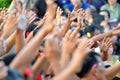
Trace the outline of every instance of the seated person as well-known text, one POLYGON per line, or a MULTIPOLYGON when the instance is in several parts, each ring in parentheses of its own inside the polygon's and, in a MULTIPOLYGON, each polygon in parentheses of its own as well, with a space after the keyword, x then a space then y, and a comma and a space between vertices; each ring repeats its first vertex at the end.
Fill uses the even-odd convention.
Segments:
POLYGON ((103 5, 101 8, 101 10, 108 10, 110 13, 110 22, 119 22, 120 20, 120 13, 119 15, 120 11, 119 7, 120 9, 120 4, 117 3, 117 0, 107 0, 107 4, 103 5))
POLYGON ((94 10, 96 9, 92 6, 91 8, 91 5, 87 3, 82 1, 83 0, 71 0, 71 3, 64 5, 64 8, 70 10, 68 11, 72 11, 76 5, 78 9, 81 8, 83 8, 85 11, 88 7, 89 8, 93 10, 94 10))
MULTIPOLYGON (((90 4, 94 6, 95 6, 96 10, 99 11, 101 6, 103 6, 106 2, 105 0, 86 0, 86 2, 88 2, 90 4)), ((84 0, 85 1, 85 0, 84 0)))

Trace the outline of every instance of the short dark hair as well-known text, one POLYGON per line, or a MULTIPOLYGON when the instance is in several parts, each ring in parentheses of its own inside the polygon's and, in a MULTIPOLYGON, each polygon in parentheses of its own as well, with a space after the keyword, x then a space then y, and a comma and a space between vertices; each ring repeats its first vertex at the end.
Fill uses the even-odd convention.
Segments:
POLYGON ((13 60, 16 56, 14 53, 10 53, 12 54, 6 55, 3 59, 3 60, 6 66, 10 66, 9 65, 13 60))
POLYGON ((42 18, 46 12, 47 8, 47 6, 45 0, 36 0, 36 1, 32 10, 35 11, 35 12, 39 18, 42 18))
POLYGON ((89 31, 89 33, 94 33, 96 29, 98 29, 96 25, 92 24, 93 25, 86 26, 84 32, 85 30, 85 33, 86 35, 89 31))
POLYGON ((93 51, 89 52, 89 53, 86 57, 83 62, 82 69, 80 72, 76 73, 77 76, 81 78, 82 78, 91 70, 92 66, 98 62, 96 58, 96 56, 101 56, 99 54, 93 51))

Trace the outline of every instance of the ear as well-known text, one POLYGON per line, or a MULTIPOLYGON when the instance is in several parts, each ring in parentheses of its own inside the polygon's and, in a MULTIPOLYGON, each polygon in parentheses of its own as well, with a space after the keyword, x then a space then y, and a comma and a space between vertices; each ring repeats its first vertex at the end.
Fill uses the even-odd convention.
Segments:
POLYGON ((97 71, 96 67, 98 66, 95 64, 94 64, 91 69, 92 70, 90 70, 92 74, 96 76, 98 71, 97 71))

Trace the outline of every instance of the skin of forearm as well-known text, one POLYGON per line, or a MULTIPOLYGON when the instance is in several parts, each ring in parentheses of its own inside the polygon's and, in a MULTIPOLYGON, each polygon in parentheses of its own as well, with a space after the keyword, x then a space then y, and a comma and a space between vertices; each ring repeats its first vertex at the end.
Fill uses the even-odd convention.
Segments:
POLYGON ((13 61, 10 65, 10 67, 17 70, 22 73, 23 73, 26 67, 31 63, 34 58, 34 54, 33 53, 35 52, 39 45, 38 42, 39 44, 42 40, 47 34, 47 33, 43 28, 42 30, 38 32, 38 34, 34 37, 35 38, 31 40, 26 46, 26 47, 23 48, 18 55, 13 61))
POLYGON ((68 54, 64 53, 62 53, 60 62, 61 68, 65 68, 68 64, 70 60, 70 56, 68 54))
POLYGON ((16 47, 15 52, 16 54, 20 52, 19 51, 24 47, 24 38, 23 33, 24 31, 17 29, 15 39, 15 43, 16 47))
POLYGON ((3 29, 3 35, 2 33, 1 38, 6 39, 7 39, 7 38, 10 33, 12 28, 8 27, 5 27, 8 29, 3 29))
POLYGON ((6 52, 1 53, 0 56, 2 56, 9 52, 15 43, 15 39, 16 31, 9 37, 8 38, 6 41, 6 50, 7 48, 6 52))
POLYGON ((52 58, 47 60, 49 61, 49 62, 53 71, 54 75, 58 75, 61 71, 61 66, 58 58, 54 59, 52 58))
POLYGON ((33 37, 33 31, 32 31, 25 40, 25 44, 27 44, 33 37))
POLYGON ((55 61, 51 63, 51 65, 53 72, 55 76, 59 74, 61 72, 61 68, 60 64, 56 61, 55 61))
POLYGON ((90 40, 97 41, 101 40, 105 37, 113 36, 111 31, 107 32, 109 33, 105 33, 97 35, 91 38, 90 40))
POLYGON ((71 24, 71 23, 70 19, 67 19, 67 21, 65 25, 61 31, 62 35, 64 36, 68 30, 71 24))
POLYGON ((101 51, 101 57, 103 61, 106 61, 108 57, 107 52, 105 52, 101 51))
POLYGON ((33 66, 32 68, 32 72, 34 76, 34 78, 38 75, 42 68, 43 68, 44 64, 46 61, 45 55, 44 55, 40 57, 39 57, 36 62, 33 66))
POLYGON ((113 66, 112 66, 106 70, 105 74, 107 79, 108 80, 112 80, 119 71, 120 73, 120 62, 117 63, 113 66))
MULTIPOLYGON (((82 66, 82 63, 84 59, 84 56, 82 55, 77 55, 81 57, 82 58, 76 58, 74 57, 70 63, 70 65, 66 68, 57 76, 52 79, 54 80, 69 80, 69 77, 73 74, 78 70, 78 67, 82 66), (76 63, 76 61, 77 61, 77 62, 76 63), (79 63, 79 64, 78 65, 78 63, 79 63)), ((79 70, 80 72, 80 67, 79 70)), ((82 53, 81 52, 81 54, 82 54, 82 53)))

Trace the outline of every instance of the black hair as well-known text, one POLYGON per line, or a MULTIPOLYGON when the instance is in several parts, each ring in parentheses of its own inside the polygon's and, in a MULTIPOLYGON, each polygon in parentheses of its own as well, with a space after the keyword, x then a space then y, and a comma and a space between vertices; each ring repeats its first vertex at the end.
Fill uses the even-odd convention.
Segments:
POLYGON ((36 0, 36 1, 32 10, 35 11, 36 15, 40 18, 43 18, 44 14, 46 13, 47 7, 45 0, 36 0))
POLYGON ((5 55, 7 56, 3 57, 3 60, 6 66, 10 66, 9 65, 13 60, 16 56, 15 54, 8 54, 10 55, 5 55))
POLYGON ((80 72, 76 73, 77 76, 81 78, 82 78, 91 70, 92 66, 98 62, 96 56, 101 56, 99 54, 93 51, 89 52, 89 53, 86 57, 83 62, 82 69, 80 72))
POLYGON ((88 32, 93 34, 94 33, 97 28, 98 30, 97 26, 93 25, 88 25, 90 26, 86 26, 84 31, 86 35, 87 33, 88 32))
POLYGON ((25 32, 25 38, 27 38, 27 37, 31 32, 32 31, 34 30, 37 25, 36 25, 33 23, 41 20, 38 18, 36 18, 28 27, 25 32))
POLYGON ((99 12, 106 12, 107 13, 109 18, 110 18, 110 12, 107 10, 102 10, 99 12))

